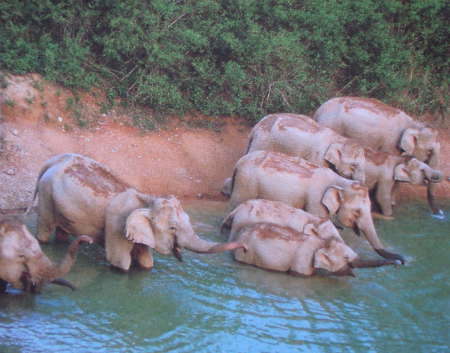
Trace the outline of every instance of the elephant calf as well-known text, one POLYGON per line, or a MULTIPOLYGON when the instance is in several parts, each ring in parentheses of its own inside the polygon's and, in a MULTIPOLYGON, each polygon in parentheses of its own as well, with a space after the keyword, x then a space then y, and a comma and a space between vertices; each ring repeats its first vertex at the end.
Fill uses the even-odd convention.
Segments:
POLYGON ((327 218, 333 217, 345 227, 353 228, 357 232, 362 231, 371 245, 378 254, 386 258, 397 259, 403 263, 404 259, 399 255, 386 251, 380 241, 376 232, 371 214, 371 205, 369 197, 368 188, 355 181, 344 178, 335 173, 331 169, 317 166, 300 158, 274 152, 258 151, 243 156, 236 164, 234 172, 230 202, 231 210, 249 199, 264 199, 283 202, 293 207, 303 209, 317 216, 327 218))
POLYGON ((60 278, 68 273, 74 264, 79 246, 82 242, 92 243, 92 239, 87 236, 81 236, 74 240, 69 247, 67 253, 59 265, 53 264, 42 251, 37 240, 31 234, 25 225, 17 218, 13 216, 9 216, 0 218, 0 292, 5 291, 8 282, 15 288, 30 292, 39 292, 43 285, 47 283, 51 283, 68 286, 74 290, 74 286, 67 281, 60 278))
POLYGON ((365 175, 366 173, 366 184, 374 194, 375 200, 384 216, 392 216, 392 207, 394 203, 393 195, 394 187, 397 182, 405 182, 417 185, 426 185, 432 183, 439 183, 442 179, 442 172, 435 170, 425 163, 415 158, 407 157, 391 154, 384 152, 376 152, 369 148, 365 148, 366 164, 365 175))
POLYGON ((247 153, 261 150, 285 153, 286 154, 300 157, 318 165, 331 168, 341 175, 348 178, 357 180, 364 183, 365 179, 364 170, 365 158, 363 148, 358 144, 340 135, 327 127, 321 126, 307 116, 294 114, 279 113, 266 116, 254 126, 250 134, 250 138, 247 153))

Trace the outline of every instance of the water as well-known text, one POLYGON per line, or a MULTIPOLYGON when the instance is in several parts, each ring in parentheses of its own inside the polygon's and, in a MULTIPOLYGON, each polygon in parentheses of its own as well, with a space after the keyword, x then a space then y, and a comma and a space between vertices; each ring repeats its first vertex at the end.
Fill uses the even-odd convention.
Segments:
MULTIPOLYGON (((450 261, 449 256, 450 204, 444 207, 446 218, 433 219, 424 203, 402 205, 396 209, 396 221, 377 221, 378 233, 390 250, 404 254, 408 261, 407 265, 374 269, 358 269, 356 278, 313 277, 297 278, 282 273, 270 272, 234 262, 229 253, 206 255, 184 252, 184 263, 179 263, 175 258, 155 255, 155 267, 151 272, 135 270, 128 274, 115 273, 107 266, 102 249, 95 246, 83 247, 73 271, 66 277, 79 288, 76 292, 57 286, 47 286, 41 295, 31 295, 12 290, 6 295, 0 295, 0 353, 23 352, 242 352, 448 352, 450 344, 450 261)), ((217 230, 225 211, 225 204, 216 202, 197 202, 185 206, 200 236, 213 240, 221 240, 217 230)), ((344 233, 345 240, 364 257, 376 257, 365 241, 350 233, 344 233)), ((61 258, 65 250, 65 245, 44 245, 44 251, 54 259, 61 258)))

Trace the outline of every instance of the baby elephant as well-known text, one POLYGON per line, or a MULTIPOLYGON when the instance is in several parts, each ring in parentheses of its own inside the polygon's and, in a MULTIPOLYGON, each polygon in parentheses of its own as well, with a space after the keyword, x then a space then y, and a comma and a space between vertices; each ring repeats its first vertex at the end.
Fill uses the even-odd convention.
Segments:
POLYGON ((42 251, 37 240, 32 236, 27 228, 17 217, 10 216, 0 218, 0 292, 5 291, 7 283, 11 284, 14 288, 23 290, 29 292, 39 292, 43 285, 47 283, 57 284, 67 286, 74 290, 75 287, 67 281, 60 278, 69 272, 75 261, 79 245, 83 242, 92 243, 92 239, 87 236, 81 236, 75 239, 69 247, 67 253, 59 265, 53 264, 42 251))

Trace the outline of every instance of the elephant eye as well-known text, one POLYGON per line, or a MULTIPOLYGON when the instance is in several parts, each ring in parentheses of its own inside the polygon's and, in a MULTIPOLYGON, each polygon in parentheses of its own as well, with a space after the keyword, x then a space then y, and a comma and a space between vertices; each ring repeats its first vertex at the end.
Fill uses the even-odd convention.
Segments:
POLYGON ((174 226, 170 226, 169 229, 171 231, 175 231, 178 229, 174 226))

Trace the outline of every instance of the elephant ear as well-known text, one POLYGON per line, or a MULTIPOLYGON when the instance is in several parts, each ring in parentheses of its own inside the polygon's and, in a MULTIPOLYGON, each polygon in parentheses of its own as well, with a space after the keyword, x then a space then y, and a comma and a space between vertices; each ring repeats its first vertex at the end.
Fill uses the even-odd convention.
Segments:
POLYGON ((154 235, 151 225, 149 215, 149 209, 144 208, 142 209, 136 209, 127 217, 125 229, 126 238, 134 243, 143 244, 153 248, 156 246, 154 235))
POLYGON ((403 150, 406 155, 413 155, 416 145, 419 133, 418 129, 412 128, 407 128, 403 133, 400 142, 400 149, 403 150))
POLYGON ((334 144, 330 144, 324 156, 325 160, 334 165, 338 165, 340 160, 341 160, 342 154, 342 145, 338 143, 332 143, 334 144))
POLYGON ((329 213, 329 215, 333 215, 336 214, 341 204, 343 198, 342 194, 343 190, 341 187, 334 185, 330 185, 326 190, 322 198, 322 203, 327 209, 329 213))
POLYGON ((409 182, 411 181, 410 176, 407 171, 407 167, 406 164, 402 163, 398 165, 397 165, 394 170, 394 180, 397 181, 405 182, 409 182))

